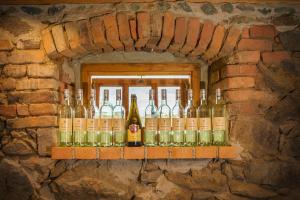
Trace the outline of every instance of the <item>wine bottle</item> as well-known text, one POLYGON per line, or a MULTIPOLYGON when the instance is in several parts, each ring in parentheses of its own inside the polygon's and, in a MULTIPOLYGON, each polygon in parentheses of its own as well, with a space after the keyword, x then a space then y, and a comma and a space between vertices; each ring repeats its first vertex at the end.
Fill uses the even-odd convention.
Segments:
POLYGON ((76 146, 85 146, 86 144, 86 127, 87 111, 84 105, 83 104, 83 90, 81 89, 77 89, 76 98, 76 104, 74 110, 73 129, 73 145, 76 146))
POLYGON ((188 92, 188 102, 186 107, 185 108, 186 127, 185 134, 185 146, 193 146, 196 144, 197 130, 198 129, 197 124, 197 120, 196 115, 197 111, 193 104, 193 98, 192 89, 189 89, 188 92))
POLYGON ((198 145, 204 146, 208 146, 211 145, 212 140, 211 129, 211 111, 210 107, 207 102, 206 94, 206 90, 205 89, 201 89, 200 92, 200 105, 198 109, 197 115, 198 121, 198 128, 199 126, 198 135, 198 145))
POLYGON ((104 100, 103 104, 100 108, 100 116, 99 123, 100 135, 99 139, 100 145, 101 146, 105 147, 112 146, 112 119, 113 109, 109 101, 109 90, 105 89, 104 92, 104 100))
POLYGON ((161 104, 158 110, 159 118, 159 145, 162 146, 167 146, 171 145, 170 135, 171 131, 171 110, 169 106, 167 104, 167 93, 166 89, 162 89, 161 92, 161 104))
POLYGON ((226 105, 222 97, 220 88, 216 89, 216 96, 215 103, 213 106, 212 111, 212 115, 213 135, 213 144, 218 146, 227 144, 226 143, 226 132, 227 128, 226 117, 226 105))
POLYGON ((61 146, 72 146, 72 123, 73 113, 73 109, 70 104, 69 90, 65 88, 64 93, 64 100, 63 104, 59 107, 59 128, 58 145, 61 146))
POLYGON ((149 91, 149 103, 145 110, 145 122, 144 141, 144 145, 147 146, 156 146, 157 144, 157 108, 154 103, 154 91, 155 90, 151 89, 149 91))
POLYGON ((112 122, 113 132, 113 145, 116 146, 125 146, 125 139, 126 135, 125 126, 125 110, 123 106, 122 107, 121 89, 117 89, 116 92, 116 104, 113 109, 113 118, 112 122))
POLYGON ((98 127, 99 115, 99 110, 97 106, 96 107, 95 96, 95 90, 93 89, 91 89, 91 91, 88 109, 87 129, 87 146, 99 146, 98 140, 97 140, 99 133, 98 127))
POLYGON ((175 146, 183 146, 184 142, 184 134, 185 124, 184 113, 184 109, 181 104, 181 98, 180 91, 178 88, 176 91, 176 102, 173 108, 172 109, 172 144, 175 146))
POLYGON ((142 126, 141 120, 140 118, 137 103, 137 98, 135 94, 132 94, 131 97, 131 104, 129 113, 126 127, 127 129, 127 146, 131 147, 135 147, 142 146, 142 130, 141 132, 142 126))

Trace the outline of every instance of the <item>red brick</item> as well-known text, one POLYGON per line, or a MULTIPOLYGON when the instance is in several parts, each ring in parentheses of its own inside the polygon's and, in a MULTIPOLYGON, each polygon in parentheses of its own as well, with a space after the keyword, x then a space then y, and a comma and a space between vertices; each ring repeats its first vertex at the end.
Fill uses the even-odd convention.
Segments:
POLYGON ((248 27, 244 27, 242 31, 242 38, 250 38, 249 28, 248 27))
POLYGON ((250 28, 250 37, 253 38, 268 38, 273 39, 275 37, 276 33, 276 31, 273 25, 255 25, 251 27, 250 28))
POLYGON ((192 51, 191 56, 195 56, 200 55, 205 52, 212 39, 215 28, 214 24, 211 21, 207 20, 204 23, 201 34, 199 42, 197 46, 193 52, 192 51))
POLYGON ((272 49, 272 41, 268 40, 258 39, 241 39, 238 45, 238 50, 254 50, 267 51, 271 51, 272 49))
POLYGON ((13 119, 8 119, 7 122, 8 127, 12 128, 13 129, 29 128, 40 127, 50 127, 57 126, 57 117, 55 116, 41 116, 37 117, 29 117, 13 119))
POLYGON ((255 85, 255 78, 253 77, 233 77, 229 78, 226 78, 214 85, 215 88, 221 88, 226 90, 230 89, 247 88, 253 88, 255 85))
POLYGON ((41 104, 30 104, 29 106, 29 110, 30 114, 34 116, 37 115, 53 115, 57 114, 57 108, 56 104, 43 103, 41 104))
POLYGON ((154 13, 151 13, 150 22, 151 26, 151 31, 150 38, 146 45, 147 48, 151 49, 155 49, 156 47, 156 46, 161 38, 162 30, 163 19, 161 14, 156 12, 152 12, 154 13))
POLYGON ((57 52, 54 42, 51 32, 51 29, 49 28, 46 29, 42 30, 41 37, 42 35, 42 39, 43 47, 45 51, 50 58, 55 58, 53 59, 58 58, 62 56, 57 52))
POLYGON ((77 23, 75 22, 67 22, 69 23, 65 23, 64 26, 66 34, 66 37, 68 41, 71 51, 76 53, 77 54, 85 54, 87 52, 81 44, 80 42, 79 27, 77 23))
POLYGON ((54 79, 41 79, 25 78, 21 78, 23 79, 18 79, 16 83, 16 90, 28 90, 45 89, 52 89, 57 90, 59 86, 58 81, 54 79))
POLYGON ((260 52, 258 51, 241 51, 239 52, 238 52, 228 59, 228 63, 226 64, 242 64, 246 63, 253 64, 257 64, 259 62, 260 58, 260 52))
POLYGON ((10 40, 8 40, 0 39, 0 50, 10 50, 14 47, 13 46, 10 40))
POLYGON ((135 45, 136 48, 139 49, 144 47, 150 38, 150 16, 148 12, 138 12, 136 18, 137 16, 137 32, 138 38, 135 45))
POLYGON ((167 12, 164 14, 163 23, 162 37, 159 43, 158 48, 159 50, 163 50, 167 49, 172 40, 174 35, 175 21, 174 15, 170 12, 167 12))
POLYGON ((108 14, 103 17, 103 19, 105 30, 107 42, 115 49, 118 50, 124 50, 123 44, 120 42, 119 37, 118 28, 117 24, 116 17, 115 15, 108 14))
POLYGON ((136 19, 130 19, 129 23, 130 25, 131 36, 134 41, 137 41, 138 37, 137 39, 137 26, 136 19))
POLYGON ((262 53, 262 59, 265 64, 280 64, 284 61, 292 60, 291 59, 291 54, 289 52, 285 51, 278 51, 274 52, 266 52, 262 53))
POLYGON ((8 61, 13 64, 18 64, 35 63, 41 63, 45 61, 45 52, 42 50, 16 50, 12 51, 10 56, 8 57, 8 61))
POLYGON ((8 65, 4 66, 3 70, 3 74, 8 77, 11 77, 18 78, 22 77, 26 75, 26 71, 27 67, 26 65, 8 65))
POLYGON ((223 25, 218 25, 215 30, 212 40, 211 45, 210 43, 209 49, 205 52, 204 57, 205 59, 209 60, 213 58, 213 57, 217 55, 221 48, 223 41, 223 40, 225 36, 225 32, 226 30, 223 25))
POLYGON ((85 49, 89 52, 94 52, 99 51, 99 48, 96 47, 93 42, 91 31, 91 23, 90 25, 89 20, 82 20, 77 22, 79 27, 80 43, 84 48, 85 49))
POLYGON ((8 62, 8 53, 6 52, 0 52, 0 64, 7 64, 8 62))
POLYGON ((16 117, 16 105, 0 105, 0 115, 7 118, 11 118, 16 117))
POLYGON ((64 32, 63 27, 60 23, 59 25, 52 26, 52 33, 55 45, 58 52, 63 55, 67 57, 71 57, 75 56, 75 53, 72 52, 69 47, 68 41, 64 32))
POLYGON ((228 105, 228 109, 230 114, 233 115, 239 115, 239 114, 243 115, 247 114, 248 115, 256 115, 263 114, 263 112, 261 108, 260 110, 259 103, 255 101, 250 101, 252 102, 235 102, 231 104, 228 105))
POLYGON ((119 12, 117 15, 117 19, 119 31, 120 39, 123 43, 125 48, 125 51, 130 51, 134 50, 133 43, 133 41, 131 37, 130 27, 129 22, 128 15, 124 12, 119 12))
POLYGON ((235 27, 231 27, 229 31, 226 39, 223 46, 221 51, 220 54, 223 55, 227 54, 232 53, 236 45, 238 40, 239 40, 241 33, 240 34, 240 29, 235 27))
POLYGON ((18 116, 29 116, 29 108, 27 104, 17 104, 17 112, 18 116))
POLYGON ((4 78, 0 79, 0 91, 4 91, 13 90, 16 88, 16 80, 12 78, 4 78))
POLYGON ((200 33, 201 29, 201 25, 199 19, 197 18, 190 18, 188 22, 187 29, 187 34, 186 41, 184 45, 180 51, 183 54, 187 54, 194 49, 197 43, 200 33))
POLYGON ((19 92, 12 92, 8 93, 8 101, 10 104, 15 103, 23 103, 27 104, 36 103, 54 103, 58 102, 59 98, 58 97, 58 92, 56 91, 35 91, 33 92, 29 91, 23 92, 17 91, 19 92))
POLYGON ((213 83, 214 83, 220 80, 220 73, 219 72, 221 71, 218 70, 213 72, 212 72, 210 76, 210 82, 213 83))
POLYGON ((221 78, 229 77, 240 76, 255 76, 257 71, 257 69, 256 65, 252 65, 243 64, 239 65, 228 65, 222 68, 221 71, 221 78))
POLYGON ((28 77, 39 78, 51 78, 58 79, 59 77, 59 72, 58 68, 56 64, 29 64, 27 67, 27 75, 28 77))
POLYGON ((52 147, 57 145, 57 128, 38 128, 37 131, 37 136, 38 150, 38 154, 41 156, 50 156, 52 147))
POLYGON ((175 28, 174 39, 168 50, 169 51, 173 53, 177 52, 183 45, 185 41, 187 33, 187 27, 186 18, 184 17, 177 17, 175 21, 175 28))
POLYGON ((263 91, 259 91, 252 89, 246 89, 242 90, 234 90, 226 91, 225 93, 225 97, 228 101, 233 102, 239 102, 256 100, 257 101, 267 101, 274 102, 276 101, 275 97, 268 93, 263 91))

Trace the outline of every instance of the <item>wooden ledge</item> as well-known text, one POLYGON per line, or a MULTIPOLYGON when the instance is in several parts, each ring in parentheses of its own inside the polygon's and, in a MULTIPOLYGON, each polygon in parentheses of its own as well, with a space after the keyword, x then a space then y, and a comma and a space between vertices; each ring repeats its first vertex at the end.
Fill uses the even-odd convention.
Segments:
POLYGON ((129 159, 193 159, 210 158, 235 159, 239 158, 240 148, 236 146, 208 146, 206 147, 199 146, 195 147, 52 147, 52 159, 56 160, 73 159, 87 159, 91 160, 95 159, 106 160, 129 159))

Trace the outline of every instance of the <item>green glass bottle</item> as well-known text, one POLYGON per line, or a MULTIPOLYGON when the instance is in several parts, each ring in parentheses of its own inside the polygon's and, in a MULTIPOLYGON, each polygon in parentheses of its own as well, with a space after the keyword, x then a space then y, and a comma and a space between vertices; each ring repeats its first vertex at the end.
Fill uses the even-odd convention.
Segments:
POLYGON ((173 146, 183 146, 184 144, 184 136, 185 122, 184 113, 184 109, 181 104, 180 90, 178 88, 176 91, 176 102, 173 108, 172 109, 172 142, 173 146))
POLYGON ((73 128, 73 145, 76 146, 85 146, 86 144, 86 127, 87 111, 84 105, 83 104, 83 93, 82 89, 78 89, 76 93, 76 104, 74 109, 73 128))
POLYGON ((125 110, 123 106, 122 107, 121 89, 117 89, 116 92, 116 104, 113 109, 113 117, 112 121, 113 133, 113 145, 116 146, 125 146, 126 133, 125 126, 125 110))
POLYGON ((103 104, 100 108, 100 112, 99 127, 100 131, 99 136, 99 140, 100 146, 106 147, 111 146, 112 146, 112 119, 113 109, 109 101, 109 90, 104 90, 104 100, 103 104))
POLYGON ((147 146, 156 146, 157 144, 157 130, 158 126, 157 121, 157 109, 154 103, 154 91, 155 90, 151 89, 149 91, 149 103, 145 110, 145 121, 144 140, 144 145, 147 146))
POLYGON ((194 146, 196 145, 197 137, 197 128, 198 130, 197 123, 197 119, 196 114, 197 116, 197 110, 194 106, 193 102, 193 98, 192 89, 189 89, 188 92, 188 102, 186 107, 185 110, 186 127, 185 132, 185 146, 194 146))
POLYGON ((91 89, 91 91, 88 109, 87 128, 87 146, 98 146, 98 140, 97 140, 99 133, 98 126, 99 114, 99 110, 97 106, 96 107, 95 96, 95 90, 93 89, 91 89))
POLYGON ((170 146, 171 144, 171 111, 170 107, 167 104, 167 91, 166 89, 162 89, 161 92, 161 104, 158 110, 159 120, 159 146, 170 146))

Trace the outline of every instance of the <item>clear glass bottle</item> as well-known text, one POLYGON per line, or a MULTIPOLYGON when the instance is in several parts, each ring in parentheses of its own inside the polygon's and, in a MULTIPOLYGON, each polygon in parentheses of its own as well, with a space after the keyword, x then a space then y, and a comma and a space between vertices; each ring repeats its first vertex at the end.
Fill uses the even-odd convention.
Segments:
POLYGON ((58 146, 72 146, 73 142, 72 141, 72 123, 73 113, 73 109, 70 104, 70 96, 69 89, 65 89, 64 92, 64 100, 63 104, 59 107, 59 126, 58 142, 58 146))
POLYGON ((144 140, 144 145, 147 146, 156 146, 157 144, 157 126, 158 128, 157 121, 157 107, 155 106, 154 99, 154 91, 155 90, 151 89, 149 91, 149 103, 145 110, 145 121, 144 140))
POLYGON ((176 102, 173 108, 172 109, 172 142, 173 146, 183 146, 184 144, 184 134, 185 124, 184 113, 184 109, 181 104, 181 98, 180 91, 178 88, 176 91, 176 102))
POLYGON ((201 89, 200 92, 200 105, 198 108, 197 116, 198 120, 198 128, 199 126, 198 133, 198 145, 204 146, 208 146, 211 145, 212 141, 211 126, 211 109, 207 102, 206 91, 205 89, 201 89))
POLYGON ((171 130, 171 110, 169 106, 167 104, 167 91, 166 89, 162 89, 161 92, 161 104, 158 110, 159 124, 159 145, 162 146, 167 146, 171 145, 171 136, 170 138, 171 130))
POLYGON ((197 123, 197 110, 194 105, 193 102, 193 98, 192 89, 189 89, 188 92, 188 102, 186 107, 185 108, 186 129, 185 132, 185 146, 192 146, 196 145, 197 137, 197 128, 198 130, 197 123))
POLYGON ((116 104, 113 109, 113 117, 112 121, 113 135, 113 145, 116 146, 125 146, 126 131, 125 128, 125 110, 123 106, 122 107, 121 89, 117 89, 116 92, 116 104))
POLYGON ((95 90, 93 89, 91 89, 89 104, 88 109, 87 129, 87 140, 86 145, 89 146, 99 146, 98 140, 97 140, 99 133, 98 127, 99 115, 99 110, 97 106, 96 107, 95 94, 95 90))
POLYGON ((227 121, 226 117, 227 113, 226 109, 226 105, 222 97, 220 88, 216 89, 216 99, 212 109, 212 116, 213 134, 213 145, 221 146, 222 145, 226 145, 227 133, 227 121))
POLYGON ((113 109, 109 101, 109 90, 104 90, 104 100, 103 104, 100 108, 99 130, 100 131, 98 140, 101 146, 105 147, 112 146, 112 119, 113 109))
POLYGON ((129 113, 126 127, 127 129, 127 145, 130 147, 136 147, 141 146, 143 145, 142 140, 142 125, 141 120, 139 114, 137 103, 137 98, 135 94, 132 94, 131 97, 131 104, 129 113))
POLYGON ((76 102, 74 110, 73 127, 73 145, 76 146, 85 146, 86 144, 86 127, 87 111, 84 105, 83 104, 83 90, 81 89, 77 89, 76 96, 76 102))

